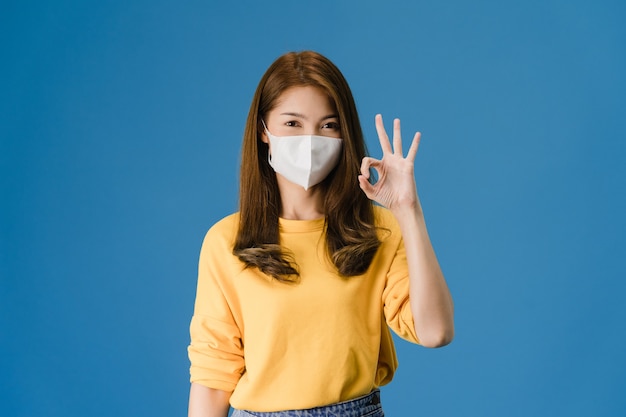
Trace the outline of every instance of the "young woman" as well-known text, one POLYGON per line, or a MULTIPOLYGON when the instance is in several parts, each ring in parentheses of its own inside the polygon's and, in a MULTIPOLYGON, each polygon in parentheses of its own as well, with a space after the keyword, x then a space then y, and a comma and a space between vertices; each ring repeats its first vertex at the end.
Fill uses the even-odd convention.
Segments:
POLYGON ((240 180, 240 210, 216 223, 207 234, 201 250, 196 301, 190 328, 191 387, 189 417, 226 417, 231 404, 235 410, 233 416, 382 416, 378 387, 392 380, 397 363, 389 327, 406 340, 429 347, 443 346, 453 339, 453 302, 429 239, 415 184, 413 166, 421 134, 415 135, 406 156, 403 155, 399 120, 395 119, 391 144, 379 114, 375 122, 383 153, 382 160, 367 157, 358 115, 349 86, 336 66, 316 52, 287 53, 276 60, 264 74, 254 96, 244 132, 240 180), (370 181, 370 168, 378 171, 378 181, 370 181))

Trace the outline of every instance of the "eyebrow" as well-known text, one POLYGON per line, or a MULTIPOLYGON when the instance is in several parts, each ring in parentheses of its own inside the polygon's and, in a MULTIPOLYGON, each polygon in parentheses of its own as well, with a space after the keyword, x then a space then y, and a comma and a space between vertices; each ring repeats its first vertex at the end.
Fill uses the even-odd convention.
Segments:
MULTIPOLYGON (((281 113, 281 115, 291 116, 301 118, 305 120, 308 120, 308 117, 300 113, 292 112, 283 112, 285 113, 281 113)), ((338 118, 338 115, 334 114, 330 114, 330 115, 325 116, 320 120, 325 120, 333 118, 338 118)))

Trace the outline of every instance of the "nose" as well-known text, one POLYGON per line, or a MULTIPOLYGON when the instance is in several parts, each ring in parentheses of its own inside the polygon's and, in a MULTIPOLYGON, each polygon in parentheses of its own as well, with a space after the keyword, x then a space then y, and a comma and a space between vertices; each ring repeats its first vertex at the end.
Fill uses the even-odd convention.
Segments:
POLYGON ((306 135, 320 135, 322 134, 322 130, 321 127, 314 125, 307 125, 309 126, 305 126, 304 133, 306 135))

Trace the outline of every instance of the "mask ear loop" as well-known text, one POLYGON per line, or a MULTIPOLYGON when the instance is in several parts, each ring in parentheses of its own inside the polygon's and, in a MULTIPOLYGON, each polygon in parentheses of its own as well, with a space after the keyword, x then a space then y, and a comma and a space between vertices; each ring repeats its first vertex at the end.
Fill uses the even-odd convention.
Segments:
MULTIPOLYGON (((268 135, 268 139, 271 134, 268 129, 263 119, 261 117, 261 121, 266 133, 268 135)), ((271 166, 271 155, 269 143, 268 141, 268 161, 270 164, 271 166)))

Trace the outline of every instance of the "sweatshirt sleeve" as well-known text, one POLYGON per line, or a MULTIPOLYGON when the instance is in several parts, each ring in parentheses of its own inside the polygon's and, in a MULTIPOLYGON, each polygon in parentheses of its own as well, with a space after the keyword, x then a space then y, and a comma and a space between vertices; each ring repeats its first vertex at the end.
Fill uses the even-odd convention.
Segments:
MULTIPOLYGON (((399 237, 396 250, 388 270, 386 284, 383 293, 384 314, 388 325, 398 336, 410 342, 419 344, 419 340, 416 334, 414 324, 409 298, 409 278, 408 267, 405 248, 402 239, 399 237)), ((393 234, 401 235, 399 228, 394 227, 390 229, 393 234)))
POLYGON ((191 341, 188 349, 188 353, 191 364, 190 369, 190 381, 212 388, 232 392, 244 370, 243 346, 241 332, 234 319, 231 308, 224 293, 224 281, 231 277, 224 277, 225 271, 220 269, 224 262, 224 254, 222 249, 229 249, 227 240, 210 230, 205 237, 202 247, 199 261, 197 291, 194 312, 190 326, 190 335, 191 341))

